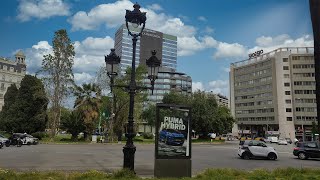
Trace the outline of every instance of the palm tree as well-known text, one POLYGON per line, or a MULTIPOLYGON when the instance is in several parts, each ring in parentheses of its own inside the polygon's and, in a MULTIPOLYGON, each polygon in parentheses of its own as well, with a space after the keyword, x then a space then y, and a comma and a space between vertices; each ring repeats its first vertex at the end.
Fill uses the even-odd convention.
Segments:
POLYGON ((82 87, 80 86, 75 85, 74 91, 74 95, 76 96, 74 107, 76 109, 83 114, 83 119, 84 125, 86 128, 84 135, 85 139, 87 139, 87 135, 88 133, 92 133, 96 128, 97 122, 99 117, 99 113, 100 107, 102 104, 101 95, 101 91, 99 87, 95 84, 83 84, 82 87))

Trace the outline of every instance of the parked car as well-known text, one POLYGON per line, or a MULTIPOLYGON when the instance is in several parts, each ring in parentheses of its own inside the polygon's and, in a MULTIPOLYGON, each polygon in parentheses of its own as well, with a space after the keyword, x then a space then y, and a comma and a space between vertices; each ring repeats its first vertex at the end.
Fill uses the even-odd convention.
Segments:
POLYGON ((168 145, 175 145, 182 146, 184 142, 185 138, 183 134, 180 132, 176 130, 172 129, 164 129, 160 131, 159 136, 159 141, 163 142, 168 145))
POLYGON ((303 142, 297 142, 297 144, 295 148, 293 150, 293 155, 298 157, 299 159, 304 160, 310 158, 320 158, 320 146, 319 142, 310 141, 307 141, 303 142))
POLYGON ((275 160, 278 158, 278 154, 277 153, 273 147, 269 147, 263 142, 255 140, 245 140, 240 146, 238 150, 238 154, 242 159, 261 158, 266 158, 271 160, 275 160))
POLYGON ((292 140, 290 138, 286 138, 284 139, 288 142, 286 143, 292 144, 292 140))
POLYGON ((280 138, 277 143, 279 145, 287 145, 288 144, 286 139, 280 138))
POLYGON ((8 147, 12 145, 14 146, 21 147, 23 143, 22 139, 21 139, 20 135, 14 134, 9 137, 9 142, 8 140, 5 144, 7 148, 8 147))
POLYGON ((278 143, 278 137, 274 136, 271 136, 267 138, 269 139, 271 143, 278 143))
POLYGON ((3 142, 0 142, 0 150, 3 146, 3 142))
POLYGON ((33 136, 26 133, 15 133, 12 135, 18 136, 21 140, 23 145, 37 145, 39 142, 38 138, 33 137, 33 136))
POLYGON ((10 140, 4 136, 0 134, 0 141, 2 144, 2 145, 6 144, 7 140, 8 141, 10 140))

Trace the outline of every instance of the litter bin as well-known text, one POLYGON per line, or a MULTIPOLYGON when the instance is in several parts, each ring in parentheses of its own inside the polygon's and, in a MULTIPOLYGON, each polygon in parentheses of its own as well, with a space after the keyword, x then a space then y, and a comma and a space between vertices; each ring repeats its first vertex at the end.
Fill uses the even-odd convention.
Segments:
POLYGON ((97 142, 97 135, 92 135, 92 142, 97 142))

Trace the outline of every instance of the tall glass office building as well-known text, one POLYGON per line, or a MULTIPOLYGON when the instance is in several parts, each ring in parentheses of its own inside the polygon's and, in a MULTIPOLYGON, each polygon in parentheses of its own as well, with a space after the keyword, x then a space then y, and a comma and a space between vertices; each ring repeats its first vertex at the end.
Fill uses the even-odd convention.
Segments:
MULTIPOLYGON (((151 51, 156 49, 157 53, 157 58, 162 60, 162 67, 167 67, 176 70, 177 66, 177 37, 175 36, 152 30, 148 29, 144 29, 142 36, 138 39, 137 43, 136 52, 136 64, 137 66, 141 63, 145 64, 146 59, 151 58, 151 51)), ((129 35, 125 25, 122 25, 117 31, 115 37, 115 46, 116 54, 121 56, 121 72, 124 73, 127 67, 131 67, 132 57, 132 37, 129 35)), ((132 32, 140 32, 140 29, 136 29, 132 28, 132 32)))
MULTIPOLYGON (((157 54, 156 53, 157 58, 161 60, 161 67, 158 74, 158 78, 155 82, 153 96, 150 91, 148 98, 150 102, 156 103, 157 102, 161 102, 164 94, 172 91, 179 92, 185 94, 192 94, 192 78, 184 73, 176 72, 177 66, 177 37, 172 35, 167 34, 149 29, 144 29, 142 36, 138 39, 137 43, 136 52, 136 67, 140 64, 145 64, 146 60, 151 57, 151 51, 156 50, 157 54)), ((115 51, 118 56, 121 56, 121 61, 120 65, 121 69, 121 72, 123 75, 127 67, 131 67, 132 59, 132 37, 128 33, 126 26, 122 25, 117 31, 115 35, 115 51)), ((137 29, 130 27, 130 30, 134 32, 140 32, 140 29, 137 29)), ((146 78, 144 82, 147 86, 150 85, 150 80, 146 78)))

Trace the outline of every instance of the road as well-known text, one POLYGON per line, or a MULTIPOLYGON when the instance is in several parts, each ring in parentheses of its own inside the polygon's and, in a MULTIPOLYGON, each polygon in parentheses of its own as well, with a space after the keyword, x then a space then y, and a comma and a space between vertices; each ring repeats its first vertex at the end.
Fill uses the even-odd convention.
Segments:
MULTIPOLYGON (((84 171, 92 169, 106 171, 111 171, 121 169, 123 162, 123 157, 122 148, 125 144, 90 144, 68 145, 57 145, 39 144, 41 145, 16 147, 5 147, 0 150, 0 168, 20 170, 51 170, 74 171, 84 171)), ((292 155, 293 145, 286 145, 279 146, 275 144, 269 145, 274 147, 277 151, 279 155, 278 160, 274 161, 266 160, 246 160, 240 159, 237 155, 238 141, 221 145, 207 144, 193 144, 192 151, 192 172, 194 176, 207 168, 232 168, 249 170, 257 168, 262 168, 271 169, 281 167, 294 167, 298 168, 305 167, 319 167, 320 160, 300 160, 292 155)), ((135 169, 137 174, 141 176, 152 176, 154 165, 154 144, 143 145, 138 143, 135 160, 135 169)))

